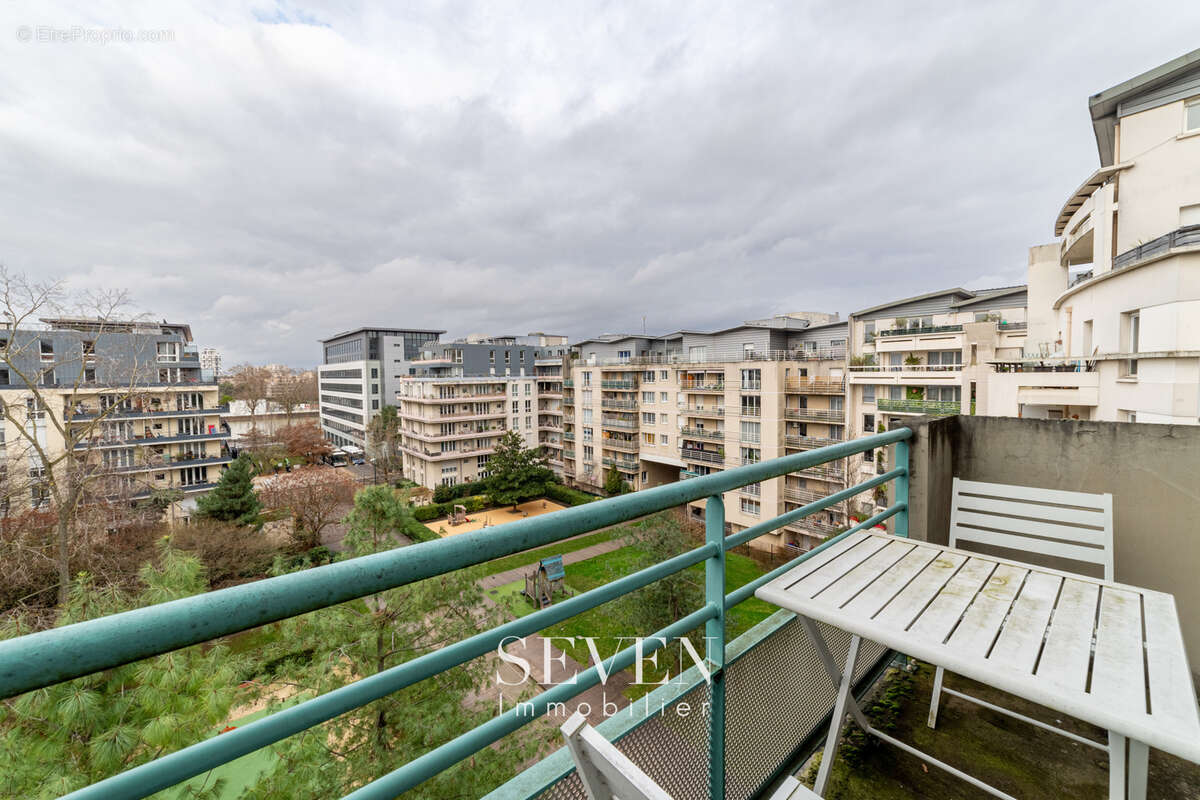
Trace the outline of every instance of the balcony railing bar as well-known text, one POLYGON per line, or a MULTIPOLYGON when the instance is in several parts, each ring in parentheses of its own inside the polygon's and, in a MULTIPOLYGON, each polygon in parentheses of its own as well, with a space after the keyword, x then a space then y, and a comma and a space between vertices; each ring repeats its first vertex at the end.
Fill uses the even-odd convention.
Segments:
MULTIPOLYGON (((841 499, 845 490, 727 538, 723 535, 722 493, 888 444, 896 444, 896 463, 905 465, 852 488, 855 494, 895 477, 897 504, 847 532, 843 536, 897 514, 896 534, 907 535, 907 443, 912 431, 903 428, 815 451, 809 451, 510 524, 504 535, 470 533, 358 558, 0 642, 0 698, 10 696, 473 565, 708 497, 710 527, 707 545, 544 610, 470 638, 77 791, 72 798, 144 797, 490 651, 506 636, 528 634, 701 561, 706 561, 706 606, 656 633, 667 641, 723 614, 724 608, 746 598, 780 570, 728 595, 723 595, 724 551, 841 499)), ((355 798, 390 797, 416 785, 524 725, 531 717, 513 710, 441 746, 350 795, 355 798)), ((574 683, 554 687, 535 698, 535 716, 544 713, 549 703, 570 697, 599 682, 599 667, 592 667, 574 683)), ((608 671, 630 666, 636 653, 632 646, 609 660, 608 671)), ((723 686, 723 639, 720 653, 710 653, 716 686, 723 686)), ((723 740, 715 729, 709 741, 723 761, 723 740)), ((714 691, 714 719, 722 719, 721 694, 714 691)), ((818 547, 780 569, 785 570, 822 549, 818 547)))
POLYGON ((935 333, 961 332, 964 327, 960 324, 946 325, 911 328, 896 328, 878 331, 876 336, 887 337, 913 335, 921 335, 935 333))

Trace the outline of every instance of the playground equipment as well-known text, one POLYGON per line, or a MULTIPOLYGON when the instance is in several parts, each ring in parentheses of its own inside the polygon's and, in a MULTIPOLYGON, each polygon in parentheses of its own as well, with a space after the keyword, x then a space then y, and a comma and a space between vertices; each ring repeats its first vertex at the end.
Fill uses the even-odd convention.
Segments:
POLYGON ((565 572, 562 555, 558 555, 542 559, 530 573, 525 576, 525 589, 522 593, 541 609, 552 605, 554 592, 567 593, 564 583, 565 577, 565 572))
POLYGON ((466 515, 466 509, 464 505, 456 504, 454 507, 454 512, 452 517, 448 521, 450 525, 455 526, 465 523, 469 521, 466 515))

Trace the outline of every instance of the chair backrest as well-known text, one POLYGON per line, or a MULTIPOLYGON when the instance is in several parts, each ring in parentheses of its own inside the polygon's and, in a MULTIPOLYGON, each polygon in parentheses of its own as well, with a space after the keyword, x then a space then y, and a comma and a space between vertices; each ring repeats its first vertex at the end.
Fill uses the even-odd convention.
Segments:
POLYGON ((1113 499, 1111 494, 1093 494, 963 480, 955 476, 953 485, 949 540, 950 547, 959 547, 963 542, 996 546, 1021 552, 1068 559, 1103 566, 1105 580, 1113 580, 1113 499))
POLYGON ((670 796, 612 744, 587 723, 583 715, 577 712, 561 727, 568 748, 576 765, 576 769, 590 800, 671 800, 670 796))

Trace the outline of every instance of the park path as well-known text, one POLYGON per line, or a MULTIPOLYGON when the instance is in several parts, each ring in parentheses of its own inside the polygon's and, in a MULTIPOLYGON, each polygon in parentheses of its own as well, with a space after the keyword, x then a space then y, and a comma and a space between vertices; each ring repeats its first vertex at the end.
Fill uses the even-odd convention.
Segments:
MULTIPOLYGON (((624 541, 617 539, 596 544, 563 554, 564 565, 572 564, 617 550, 626 545, 624 541)), ((532 564, 508 570, 484 577, 480 582, 485 591, 522 579, 533 566, 532 564)), ((570 540, 565 540, 563 544, 568 544, 570 540)))

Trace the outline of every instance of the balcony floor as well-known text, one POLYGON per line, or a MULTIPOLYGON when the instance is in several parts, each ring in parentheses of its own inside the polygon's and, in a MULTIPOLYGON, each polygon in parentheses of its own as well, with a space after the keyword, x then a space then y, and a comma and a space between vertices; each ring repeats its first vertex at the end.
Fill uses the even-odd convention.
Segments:
MULTIPOLYGON (((923 662, 912 676, 899 670, 891 670, 871 702, 863 705, 877 726, 894 714, 890 734, 1018 798, 1055 798, 1059 800, 1090 800, 1107 796, 1107 754, 951 696, 942 696, 936 731, 926 726, 934 669, 923 662)), ((844 734, 826 795, 828 800, 898 800, 934 799, 983 800, 992 796, 885 743, 863 735, 851 725, 851 737, 844 734)), ((1105 741, 1104 731, 962 677, 946 673, 945 685, 1097 741, 1105 741)), ((1148 798, 1200 797, 1200 767, 1152 749, 1150 753, 1148 798)))

